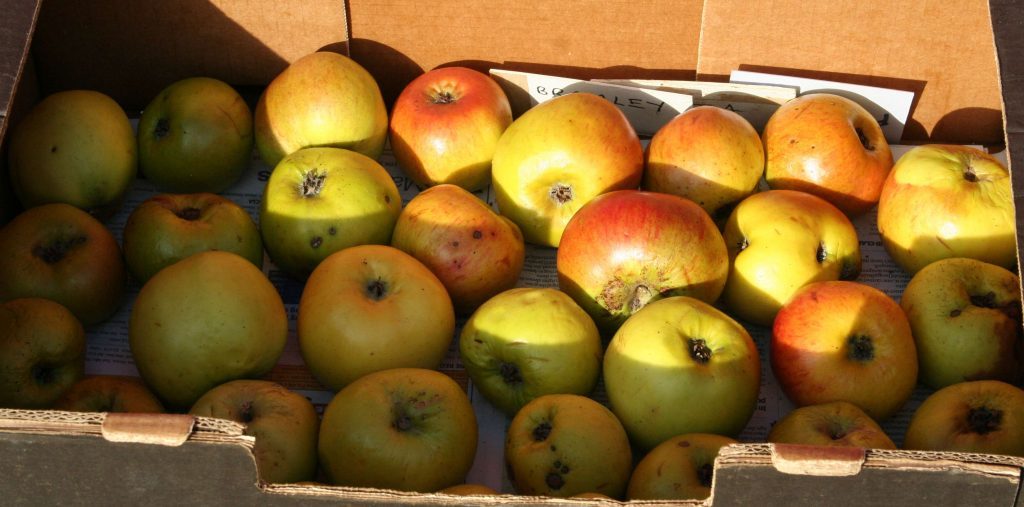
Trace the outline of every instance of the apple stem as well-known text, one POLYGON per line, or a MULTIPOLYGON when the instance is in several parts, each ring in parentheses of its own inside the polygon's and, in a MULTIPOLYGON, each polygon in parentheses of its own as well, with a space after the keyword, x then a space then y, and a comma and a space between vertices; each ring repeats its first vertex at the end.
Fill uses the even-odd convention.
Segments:
POLYGON ((967 417, 968 427, 975 433, 982 435, 998 430, 1001 422, 1002 415, 1002 411, 988 408, 988 407, 971 408, 967 417))
POLYGON ((872 145, 865 134, 861 128, 857 127, 855 130, 862 145, 866 150, 873 151, 875 150, 875 146, 872 145))
POLYGON ((563 204, 572 200, 573 198, 573 190, 571 186, 563 183, 556 183, 549 191, 549 195, 552 200, 559 204, 563 204))
POLYGON ((964 179, 970 182, 977 182, 979 179, 977 175, 972 166, 968 165, 965 170, 963 175, 964 179))
POLYGON ((65 257, 68 252, 74 248, 86 242, 87 238, 84 236, 75 236, 75 237, 63 239, 58 239, 45 244, 36 245, 32 250, 32 254, 49 264, 55 264, 65 257))

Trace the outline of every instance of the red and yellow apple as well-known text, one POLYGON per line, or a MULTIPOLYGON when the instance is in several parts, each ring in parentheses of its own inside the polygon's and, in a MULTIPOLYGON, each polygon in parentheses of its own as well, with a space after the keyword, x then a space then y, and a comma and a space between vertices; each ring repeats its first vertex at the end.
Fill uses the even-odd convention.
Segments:
POLYGON ((933 393, 915 410, 905 434, 904 448, 920 450, 998 454, 1024 457, 1024 392, 1019 387, 996 380, 979 380, 952 384, 933 393))
POLYGON ((740 442, 728 437, 707 433, 687 433, 668 439, 649 451, 637 464, 628 483, 627 498, 631 500, 701 500, 710 496, 713 477, 714 461, 722 447, 740 442))
POLYGON ((795 98, 782 105, 768 120, 762 134, 766 155, 765 178, 770 188, 804 191, 825 199, 851 217, 866 213, 878 203, 882 187, 893 165, 893 156, 879 124, 863 106, 845 97, 827 93, 812 93, 795 98))
POLYGON ((896 445, 873 418, 856 405, 845 401, 836 401, 799 407, 791 411, 773 425, 767 438, 768 442, 794 444, 830 446, 849 446, 882 449, 896 449, 896 445))
POLYGON ((490 181, 492 160, 498 140, 513 120, 508 99, 499 85, 487 75, 465 67, 443 67, 431 70, 417 77, 405 87, 394 103, 389 122, 389 136, 395 157, 401 169, 421 188, 446 183, 457 185, 470 191, 482 190, 490 181))
POLYGON ((43 298, 18 298, 0 303, 0 407, 41 409, 48 408, 83 376, 85 364, 86 338, 82 325, 68 309, 57 303, 43 298))

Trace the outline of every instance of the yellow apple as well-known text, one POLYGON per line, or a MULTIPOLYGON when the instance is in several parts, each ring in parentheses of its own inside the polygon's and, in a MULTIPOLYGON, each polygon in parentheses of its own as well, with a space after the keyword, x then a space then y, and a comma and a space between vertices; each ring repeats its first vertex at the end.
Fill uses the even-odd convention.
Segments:
POLYGON ((714 461, 722 447, 739 442, 731 438, 715 434, 703 433, 687 433, 668 439, 647 453, 636 466, 632 474, 627 491, 627 498, 631 500, 670 500, 705 499, 710 495, 713 476, 714 461))
POLYGON ((953 384, 934 392, 915 411, 905 433, 904 448, 920 450, 998 454, 1024 457, 1024 391, 1016 386, 996 380, 979 380, 953 384))

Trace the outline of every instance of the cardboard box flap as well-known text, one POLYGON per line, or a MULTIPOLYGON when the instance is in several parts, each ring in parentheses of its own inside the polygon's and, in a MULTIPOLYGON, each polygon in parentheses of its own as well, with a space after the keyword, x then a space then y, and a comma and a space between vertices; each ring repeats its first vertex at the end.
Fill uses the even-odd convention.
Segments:
POLYGON ((177 446, 190 439, 210 441, 214 440, 237 441, 252 447, 253 437, 244 436, 244 425, 227 420, 183 414, 142 414, 25 410, 0 408, 0 432, 75 435, 99 435, 111 442, 146 443, 177 446))
POLYGON ((38 2, 12 2, 4 7, 4 14, 0 22, 0 139, 4 134, 3 119, 8 113, 8 108, 13 96, 15 85, 21 77, 29 51, 29 45, 34 28, 38 12, 38 2))

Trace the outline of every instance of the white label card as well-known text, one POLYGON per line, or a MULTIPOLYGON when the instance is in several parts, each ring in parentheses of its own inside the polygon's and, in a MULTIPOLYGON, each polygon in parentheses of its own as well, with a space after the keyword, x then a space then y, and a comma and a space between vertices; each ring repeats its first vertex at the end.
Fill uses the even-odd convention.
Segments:
POLYGON ((652 136, 661 126, 693 105, 693 99, 690 95, 660 90, 617 85, 552 76, 496 69, 492 69, 491 73, 515 83, 525 83, 526 89, 531 99, 531 107, 561 95, 578 92, 588 92, 602 96, 620 108, 629 120, 640 136, 652 136))
POLYGON ((864 107, 875 117, 882 129, 887 141, 891 144, 899 143, 905 126, 914 97, 913 92, 822 80, 735 70, 730 74, 730 82, 737 83, 781 85, 794 87, 800 95, 815 91, 833 93, 844 96, 857 102, 864 107))

